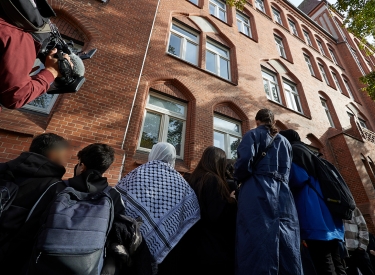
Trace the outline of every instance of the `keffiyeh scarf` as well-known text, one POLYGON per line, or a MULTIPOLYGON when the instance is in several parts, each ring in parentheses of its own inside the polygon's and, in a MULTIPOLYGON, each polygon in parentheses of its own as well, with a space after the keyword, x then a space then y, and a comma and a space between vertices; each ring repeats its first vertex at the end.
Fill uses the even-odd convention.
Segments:
POLYGON ((131 172, 122 179, 115 188, 121 193, 126 209, 126 215, 130 216, 134 218, 141 217, 144 222, 141 227, 141 232, 156 263, 160 264, 167 255, 183 236, 200 218, 200 212, 198 200, 193 190, 178 172, 171 166, 167 163, 161 161, 155 160, 142 165, 131 172))

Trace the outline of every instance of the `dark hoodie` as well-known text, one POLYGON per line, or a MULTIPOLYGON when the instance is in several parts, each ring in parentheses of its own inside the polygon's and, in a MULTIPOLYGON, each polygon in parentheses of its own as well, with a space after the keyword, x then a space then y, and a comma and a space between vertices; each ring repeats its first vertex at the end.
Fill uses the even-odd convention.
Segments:
POLYGON ((0 173, 5 170, 9 169, 16 178, 16 182, 19 186, 19 190, 17 196, 12 205, 19 207, 20 211, 18 216, 20 223, 14 222, 15 217, 7 216, 7 211, 3 214, 0 226, 0 263, 3 274, 22 274, 22 269, 26 266, 33 247, 34 239, 39 229, 42 215, 56 194, 64 188, 61 178, 65 173, 65 168, 58 164, 52 162, 47 158, 41 155, 29 152, 23 152, 19 157, 9 162, 0 164, 0 173), (24 222, 30 210, 47 189, 49 190, 43 196, 37 207, 33 213, 33 218, 29 219, 27 223, 24 222), (48 189, 48 187, 57 181, 57 184, 48 189))

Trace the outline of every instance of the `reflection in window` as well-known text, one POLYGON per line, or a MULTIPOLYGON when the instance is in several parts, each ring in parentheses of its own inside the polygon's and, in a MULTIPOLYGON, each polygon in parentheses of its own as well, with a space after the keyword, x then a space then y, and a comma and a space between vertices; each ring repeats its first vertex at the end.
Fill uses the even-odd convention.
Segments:
POLYGON ((318 64, 319 66, 319 68, 324 79, 327 85, 329 85, 329 81, 323 65, 322 64, 318 64))
POLYGON ((209 10, 211 15, 213 15, 223 21, 226 22, 226 3, 219 0, 210 0, 209 3, 209 10))
POLYGON ((265 10, 264 1, 262 0, 256 0, 256 7, 257 9, 263 11, 261 12, 265 12, 265 10))
POLYGON ((338 64, 338 62, 332 49, 329 49, 330 54, 332 58, 332 59, 337 66, 338 64))
POLYGON ((303 31, 304 35, 306 39, 307 44, 310 46, 312 46, 312 42, 310 38, 309 32, 308 32, 304 30, 303 31))
POLYGON ((298 36, 298 32, 295 24, 293 21, 289 20, 289 25, 291 29, 293 34, 296 36, 298 36))
POLYGON ((237 158, 237 148, 241 140, 242 135, 241 130, 241 122, 216 115, 214 117, 214 146, 223 149, 226 153, 228 159, 233 159, 237 158))
POLYGON ((325 99, 321 98, 321 103, 325 111, 327 117, 330 124, 330 126, 334 128, 335 126, 330 112, 326 101, 325 99))
POLYGON ((223 47, 217 45, 212 42, 207 42, 206 47, 206 69, 211 72, 223 78, 230 80, 230 61, 229 50, 228 50, 223 47))
POLYGON ((198 60, 198 46, 199 42, 198 35, 191 31, 181 27, 174 23, 172 25, 169 42, 168 47, 168 53, 172 54, 193 64, 197 66, 198 60))
POLYGON ((342 93, 342 90, 340 84, 336 75, 333 71, 332 74, 332 76, 336 86, 341 93, 342 93))
POLYGON ((186 104, 181 102, 154 94, 150 94, 148 99, 139 145, 139 149, 149 151, 153 145, 159 142, 168 142, 175 146, 177 156, 183 158, 185 129, 186 125, 186 104))
POLYGON ((354 97, 351 89, 347 80, 344 80, 344 83, 347 91, 350 97, 350 98, 354 99, 354 97))
POLYGON ((358 118, 358 121, 362 128, 368 129, 366 122, 366 121, 360 118, 358 118))
POLYGON ((297 89, 295 85, 289 82, 284 82, 284 87, 287 104, 289 108, 300 113, 303 113, 301 104, 299 96, 297 89))
POLYGON ((244 34, 250 37, 252 37, 251 29, 250 24, 250 23, 249 19, 245 16, 237 12, 236 16, 237 20, 237 26, 239 31, 244 34))
POLYGON ((317 39, 317 43, 320 51, 322 55, 325 55, 325 53, 322 43, 318 40, 317 39))
POLYGON ((269 99, 278 103, 281 103, 280 95, 276 77, 275 75, 267 71, 262 70, 262 74, 264 87, 268 100, 269 99))
POLYGON ((199 1, 197 0, 189 0, 190 2, 196 5, 200 4, 199 3, 199 1))
POLYGON ((274 17, 275 21, 279 24, 282 25, 282 20, 280 12, 274 8, 272 8, 272 10, 274 17))
POLYGON ((286 58, 286 54, 282 38, 279 37, 275 35, 276 36, 274 36, 277 48, 278 51, 280 56, 284 58, 286 58))
POLYGON ((312 76, 315 76, 315 74, 311 61, 309 56, 305 55, 304 54, 305 61, 307 65, 312 76))

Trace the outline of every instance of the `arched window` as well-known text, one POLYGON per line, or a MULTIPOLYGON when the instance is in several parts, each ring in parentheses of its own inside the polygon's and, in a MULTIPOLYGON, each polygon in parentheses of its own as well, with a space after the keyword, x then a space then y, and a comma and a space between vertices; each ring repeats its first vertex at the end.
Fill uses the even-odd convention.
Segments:
POLYGON ((272 3, 271 6, 273 17, 274 21, 278 24, 282 25, 283 26, 287 26, 287 21, 285 17, 285 15, 280 7, 274 3, 272 3))
POLYGON ((255 0, 255 5, 256 9, 268 15, 269 16, 271 16, 271 14, 268 0, 255 0))
POLYGON ((298 25, 298 21, 293 17, 289 14, 288 13, 287 17, 289 28, 291 33, 296 36, 298 37, 302 37, 300 26, 298 25))
POLYGON ((336 54, 334 49, 328 44, 327 45, 327 50, 328 48, 329 55, 326 56, 332 59, 332 60, 335 64, 340 66, 340 64, 338 60, 338 58, 336 54))
POLYGON ((334 87, 336 87, 336 88, 340 93, 344 93, 345 86, 343 81, 339 73, 333 66, 329 67, 330 71, 331 71, 332 77, 334 83, 334 87))
POLYGON ((349 81, 347 77, 343 75, 342 76, 342 77, 346 93, 343 93, 347 96, 354 100, 356 100, 356 96, 352 87, 352 86, 349 81))
POLYGON ((251 38, 256 41, 258 40, 257 30, 256 27, 256 23, 254 17, 246 7, 241 11, 236 10, 236 19, 237 25, 236 23, 239 32, 251 38))
POLYGON ((306 63, 307 67, 309 71, 312 76, 316 77, 319 75, 318 72, 318 68, 317 63, 316 63, 314 58, 310 51, 304 48, 302 49, 303 51, 304 59, 306 63))
POLYGON ((327 118, 328 124, 329 122, 330 127, 340 129, 341 127, 341 125, 337 115, 335 111, 335 109, 331 100, 325 92, 320 91, 319 94, 322 107, 323 111, 325 114, 327 118))
POLYGON ((322 79, 327 85, 332 87, 334 85, 330 84, 334 82, 333 81, 330 73, 328 69, 328 68, 323 60, 319 58, 317 58, 318 65, 320 73, 321 73, 322 79))
POLYGON ((223 34, 216 27, 214 23, 200 16, 175 16, 171 22, 170 31, 166 52, 171 55, 201 68, 226 80, 232 81, 237 81, 237 75, 233 72, 232 68, 236 68, 235 52, 233 43, 223 34))
POLYGON ((279 56, 293 63, 293 60, 291 52, 286 38, 284 34, 280 31, 276 29, 274 29, 274 38, 276 46, 276 48, 279 54, 279 56))
POLYGON ((312 35, 308 28, 306 26, 302 26, 302 30, 305 41, 310 47, 314 47, 313 42, 312 35))
POLYGON ((214 106, 213 123, 213 132, 214 146, 223 149, 226 153, 228 159, 237 159, 237 148, 242 138, 243 132, 242 126, 244 120, 248 120, 241 110, 238 115, 239 107, 230 102, 222 102, 214 106))
POLYGON ((261 70, 263 82, 265 93, 268 99, 273 102, 280 104, 298 113, 303 114, 309 116, 310 112, 308 107, 306 98, 304 93, 302 84, 296 76, 290 72, 280 60, 276 60, 272 59, 261 63, 261 70))
POLYGON ((323 43, 323 40, 317 35, 315 35, 315 39, 319 50, 320 52, 323 56, 327 56, 328 54, 328 50, 325 43, 323 43))
POLYGON ((210 14, 214 16, 224 22, 228 22, 227 7, 226 1, 218 0, 209 0, 209 10, 210 14))

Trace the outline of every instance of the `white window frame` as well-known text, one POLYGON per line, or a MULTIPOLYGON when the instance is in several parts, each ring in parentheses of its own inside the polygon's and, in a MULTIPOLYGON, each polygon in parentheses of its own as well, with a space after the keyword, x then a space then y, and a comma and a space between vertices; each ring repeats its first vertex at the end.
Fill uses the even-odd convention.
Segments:
POLYGON ((292 31, 292 34, 296 36, 298 36, 298 33, 297 28, 295 22, 290 19, 288 19, 289 26, 292 31))
POLYGON ((331 54, 332 59, 337 66, 338 64, 338 62, 336 58, 335 54, 333 50, 329 48, 330 56, 331 54))
POLYGON ((240 32, 252 38, 252 33, 250 19, 248 17, 237 11, 236 14, 237 26, 239 30, 239 32, 240 32), (245 27, 246 28, 249 30, 249 34, 247 35, 244 31, 245 27), (241 26, 239 27, 238 27, 238 23, 241 26))
POLYGON ((304 58, 307 65, 312 76, 315 76, 315 73, 314 68, 311 62, 310 56, 309 56, 305 54, 304 53, 304 58))
POLYGON ((299 93, 295 84, 285 80, 283 80, 283 84, 285 93, 285 97, 287 98, 286 103, 287 101, 288 108, 289 108, 299 113, 303 114, 303 109, 300 98, 299 93), (297 100, 300 107, 301 111, 299 111, 296 105, 294 94, 295 95, 297 96, 297 100), (293 88, 291 90, 284 84, 286 84, 293 88))
POLYGON ((199 57, 199 34, 188 28, 174 21, 173 21, 171 25, 170 30, 167 48, 166 52, 171 55, 179 58, 187 62, 196 66, 198 65, 199 57), (181 50, 180 56, 169 53, 169 49, 171 36, 172 33, 177 36, 181 38, 180 46, 181 50), (197 46, 197 50, 196 63, 192 63, 186 60, 186 55, 187 43, 188 41, 193 44, 197 46), (180 28, 192 34, 197 36, 196 42, 189 37, 173 29, 173 25, 175 25, 180 28))
POLYGON ((284 44, 283 43, 283 39, 275 34, 274 37, 277 48, 278 51, 280 56, 286 59, 287 57, 284 44))
POLYGON ((352 91, 350 87, 350 85, 348 81, 344 79, 343 81, 346 89, 350 97, 350 98, 354 99, 354 96, 352 91))
POLYGON ((316 41, 320 50, 321 54, 325 56, 326 55, 324 50, 323 45, 321 42, 321 41, 318 40, 316 41))
POLYGON ((141 147, 142 134, 146 117, 148 111, 151 113, 161 115, 161 118, 159 132, 158 142, 167 142, 169 119, 171 117, 182 121, 183 125, 181 141, 180 155, 176 155, 178 159, 183 159, 184 155, 185 145, 186 125, 187 115, 187 105, 185 102, 173 99, 169 97, 158 94, 159 93, 150 92, 147 98, 147 103, 145 108, 144 113, 142 124, 140 130, 140 134, 138 142, 137 150, 148 152, 152 150, 147 148, 141 147), (176 103, 185 107, 184 110, 184 115, 150 104, 149 105, 150 96, 156 97, 164 100, 176 103))
POLYGON ((214 6, 215 6, 215 11, 213 15, 219 19, 222 20, 219 16, 219 10, 223 11, 225 19, 222 21, 227 22, 227 12, 226 3, 222 1, 218 0, 209 0, 209 6, 210 4, 214 6), (224 5, 224 9, 220 7, 218 3, 220 3, 224 5))
POLYGON ((310 36, 310 33, 308 31, 304 30, 303 31, 307 44, 312 47, 313 46, 312 43, 310 36))
POLYGON ((338 89, 342 94, 343 92, 341 86, 336 74, 332 71, 331 74, 332 72, 332 77, 338 89))
MULTIPOLYGON (((206 51, 208 51, 216 55, 215 60, 216 74, 215 72, 214 74, 224 79, 231 80, 231 71, 230 54, 230 50, 224 47, 219 45, 212 40, 207 40, 206 45, 206 51), (228 61, 228 79, 221 76, 220 73, 220 58, 222 58, 228 61), (214 50, 210 49, 207 48, 207 44, 210 44, 228 53, 229 58, 221 55, 219 52, 214 50)), ((206 70, 209 72, 213 73, 212 71, 207 70, 207 60, 206 63, 206 70)))
POLYGON ((321 97, 320 99, 321 101, 322 106, 324 109, 328 120, 332 128, 335 128, 335 125, 333 121, 332 116, 327 104, 327 100, 321 97))
POLYGON ((264 0, 255 0, 256 8, 264 13, 265 13, 265 9, 264 0))
POLYGON ((280 95, 280 91, 276 74, 268 70, 262 68, 262 70, 261 71, 265 73, 274 77, 274 79, 267 77, 262 74, 262 82, 264 86, 264 81, 267 81, 270 89, 270 95, 267 94, 265 90, 265 93, 268 99, 279 104, 282 104, 281 96, 280 95), (278 97, 280 101, 275 100, 271 88, 271 82, 276 88, 278 97))
POLYGON ((327 85, 329 85, 329 82, 328 77, 324 68, 324 65, 323 65, 319 63, 318 62, 318 66, 323 77, 327 85))
POLYGON ((272 7, 272 12, 274 16, 275 21, 279 24, 282 25, 283 25, 282 19, 280 11, 279 12, 276 8, 272 7))
POLYGON ((227 117, 219 115, 220 114, 215 113, 214 116, 223 120, 227 121, 231 123, 237 124, 239 127, 239 133, 234 131, 231 131, 227 129, 219 127, 214 125, 214 132, 218 132, 222 134, 224 134, 224 140, 225 150, 224 150, 228 159, 232 159, 230 144, 230 136, 231 136, 242 139, 242 132, 241 121, 236 120, 227 118, 227 117))

